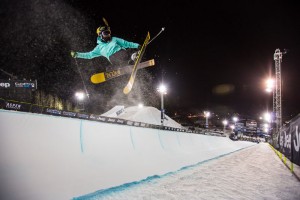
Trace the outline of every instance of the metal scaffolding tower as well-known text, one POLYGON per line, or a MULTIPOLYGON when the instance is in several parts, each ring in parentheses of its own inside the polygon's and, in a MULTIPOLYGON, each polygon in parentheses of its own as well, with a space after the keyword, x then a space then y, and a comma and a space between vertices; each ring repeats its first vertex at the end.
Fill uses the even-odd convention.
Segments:
POLYGON ((281 94, 282 94, 281 89, 281 68, 282 56, 282 52, 280 52, 280 49, 276 49, 274 54, 275 68, 275 89, 273 92, 273 113, 275 114, 276 132, 277 134, 280 129, 282 125, 282 113, 281 94))

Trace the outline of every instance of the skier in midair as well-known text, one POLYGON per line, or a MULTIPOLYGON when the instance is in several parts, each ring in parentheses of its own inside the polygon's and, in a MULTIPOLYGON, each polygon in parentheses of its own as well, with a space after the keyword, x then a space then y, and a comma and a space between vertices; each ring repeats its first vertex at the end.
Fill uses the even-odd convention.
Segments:
POLYGON ((88 52, 77 52, 71 51, 71 55, 73 58, 92 59, 96 57, 104 56, 111 64, 113 67, 117 67, 124 66, 130 64, 132 64, 132 61, 135 61, 137 53, 135 53, 131 55, 131 52, 126 49, 132 48, 130 49, 140 49, 141 46, 137 43, 127 41, 123 39, 116 37, 112 37, 110 28, 108 25, 107 21, 103 18, 105 25, 100 26, 96 31, 97 35, 98 35, 97 40, 97 45, 92 51, 88 52))

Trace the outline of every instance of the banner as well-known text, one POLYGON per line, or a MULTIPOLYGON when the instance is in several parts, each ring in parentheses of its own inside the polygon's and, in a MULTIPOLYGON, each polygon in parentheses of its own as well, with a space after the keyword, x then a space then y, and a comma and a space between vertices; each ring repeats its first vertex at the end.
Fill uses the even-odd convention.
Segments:
POLYGON ((35 113, 42 113, 43 111, 43 107, 38 105, 31 105, 31 107, 30 112, 35 113))
MULTIPOLYGON (((40 105, 20 102, 15 101, 11 100, 7 100, 0 98, 0 109, 14 110, 18 111, 22 111, 35 113, 39 113, 51 115, 67 117, 83 119, 102 122, 107 123, 117 124, 124 125, 139 127, 173 131, 182 132, 188 132, 184 129, 170 127, 152 124, 145 123, 143 122, 139 122, 112 117, 107 117, 100 115, 80 113, 70 111, 60 110, 52 108, 44 107, 40 105)), ((4 87, 12 87, 9 84, 5 85, 7 83, 2 83, 3 88, 4 87)), ((26 84, 20 84, 22 85, 17 85, 20 87, 27 87, 26 84)), ((16 85, 13 87, 17 87, 16 85)))
POLYGON ((5 102, 4 100, 4 106, 3 108, 7 110, 11 110, 20 111, 29 112, 30 110, 31 104, 23 103, 15 101, 10 100, 6 100, 5 102))
POLYGON ((299 131, 300 123, 300 115, 298 115, 298 116, 292 119, 288 125, 282 127, 279 134, 279 151, 282 153, 294 163, 300 166, 300 135, 299 131))
POLYGON ((89 119, 89 114, 79 113, 77 113, 77 118, 84 119, 89 119))
POLYGON ((0 89, 5 89, 20 88, 37 89, 37 81, 25 80, 1 80, 0 78, 0 89))
POLYGON ((0 80, 0 89, 7 89, 11 88, 11 85, 10 80, 0 80))
POLYGON ((68 117, 72 117, 73 118, 77 116, 77 113, 76 112, 66 111, 62 111, 62 115, 68 117))
POLYGON ((62 114, 62 110, 53 109, 49 108, 44 108, 43 110, 43 114, 56 115, 57 115, 61 116, 62 114))

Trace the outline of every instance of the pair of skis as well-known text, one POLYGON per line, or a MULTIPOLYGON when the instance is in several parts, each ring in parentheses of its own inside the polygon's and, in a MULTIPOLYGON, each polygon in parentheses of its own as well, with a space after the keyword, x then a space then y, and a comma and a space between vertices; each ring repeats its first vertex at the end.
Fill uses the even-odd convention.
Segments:
MULTIPOLYGON (((134 65, 126 65, 128 66, 123 66, 123 67, 112 70, 111 70, 104 72, 97 73, 92 75, 90 79, 93 84, 98 84, 103 83, 110 80, 123 75, 127 74, 131 74, 133 69, 134 65)), ((154 59, 153 59, 142 62, 140 62, 137 67, 139 69, 140 69, 153 66, 155 65, 155 63, 154 59)))
POLYGON ((138 53, 138 55, 134 65, 133 68, 129 81, 123 90, 124 95, 125 94, 128 94, 132 89, 135 79, 138 68, 139 67, 137 67, 141 60, 147 46, 150 40, 150 33, 148 32, 145 40, 142 47, 138 53))
POLYGON ((164 32, 164 28, 162 28, 160 32, 151 40, 150 39, 150 33, 148 32, 145 40, 139 52, 138 53, 137 58, 134 64, 135 65, 130 65, 114 70, 111 71, 98 73, 91 76, 91 82, 95 84, 103 83, 104 82, 117 77, 131 72, 131 74, 128 82, 123 91, 124 94, 128 94, 132 89, 138 69, 144 68, 146 67, 153 66, 154 64, 154 59, 153 59, 140 63, 143 56, 146 48, 148 44, 152 42, 163 30, 164 32))

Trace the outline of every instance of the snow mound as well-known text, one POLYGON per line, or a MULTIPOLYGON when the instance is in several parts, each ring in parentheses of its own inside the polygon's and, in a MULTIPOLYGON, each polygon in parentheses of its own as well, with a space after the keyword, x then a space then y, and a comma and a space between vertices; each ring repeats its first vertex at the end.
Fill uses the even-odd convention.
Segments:
MULTIPOLYGON (((143 122, 145 123, 157 125, 161 125, 161 111, 157 109, 158 108, 143 106, 145 107, 133 106, 126 108, 123 107, 125 106, 115 106, 115 107, 100 116, 112 117, 139 122, 143 122)), ((172 127, 177 128, 183 128, 181 125, 169 117, 169 116, 165 115, 164 124, 164 126, 172 127)))
POLYGON ((122 106, 119 105, 112 108, 112 109, 108 111, 101 115, 101 116, 112 117, 118 118, 118 114, 119 115, 124 112, 125 108, 126 107, 122 106))

